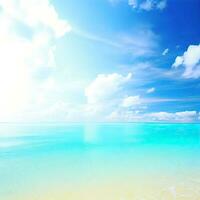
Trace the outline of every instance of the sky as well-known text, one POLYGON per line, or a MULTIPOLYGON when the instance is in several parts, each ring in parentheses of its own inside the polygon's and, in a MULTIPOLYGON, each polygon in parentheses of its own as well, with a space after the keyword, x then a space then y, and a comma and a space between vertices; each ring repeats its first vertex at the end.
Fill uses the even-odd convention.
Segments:
POLYGON ((199 24, 200 14, 200 0, 86 0, 82 1, 74 0, 61 1, 57 0, 0 0, 0 122, 158 122, 198 122, 200 118, 200 28, 199 24))

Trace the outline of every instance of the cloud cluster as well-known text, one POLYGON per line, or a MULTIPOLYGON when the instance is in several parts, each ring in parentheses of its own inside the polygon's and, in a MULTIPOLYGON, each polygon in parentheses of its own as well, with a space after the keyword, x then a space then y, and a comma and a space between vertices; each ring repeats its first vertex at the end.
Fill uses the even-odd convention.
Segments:
POLYGON ((64 20, 60 19, 53 5, 47 0, 0 0, 0 6, 1 10, 0 17, 0 53, 1 57, 0 62, 0 93, 2 94, 0 100, 0 111, 1 109, 0 119, 7 120, 16 110, 16 112, 26 108, 27 102, 35 98, 33 96, 33 90, 36 90, 37 84, 36 75, 41 68, 51 68, 55 66, 54 52, 56 48, 55 41, 69 31, 70 31, 70 25, 64 20))
MULTIPOLYGON (((139 95, 128 95, 127 96, 128 92, 127 88, 130 87, 130 83, 133 83, 132 74, 122 75, 118 73, 111 74, 99 74, 85 89, 86 103, 79 104, 75 103, 69 103, 61 101, 57 102, 41 112, 40 118, 48 121, 50 119, 53 121, 59 120, 70 121, 112 121, 135 122, 139 121, 148 122, 189 122, 198 121, 200 114, 196 111, 188 111, 188 110, 176 112, 155 112, 149 111, 149 106, 152 104, 159 104, 163 102, 175 102, 182 101, 182 99, 173 99, 151 98, 146 98, 139 95)), ((48 88, 52 86, 53 82, 49 79, 48 84, 43 85, 48 88)), ((151 88, 147 91, 151 92, 155 91, 155 88, 151 88)), ((36 119, 39 117, 36 115, 36 119)))
POLYGON ((131 72, 126 76, 116 73, 112 73, 114 74, 110 74, 104 75, 106 74, 101 74, 97 75, 96 79, 89 84, 87 88, 86 86, 85 93, 85 95, 87 99, 87 103, 85 106, 85 111, 90 117, 93 116, 97 118, 101 118, 103 117, 119 104, 120 104, 121 98, 123 95, 123 88, 127 83, 131 81, 132 76, 131 72))
POLYGON ((109 98, 113 98, 116 93, 118 93, 123 85, 124 84, 130 80, 132 76, 132 74, 130 73, 126 76, 116 73, 112 73, 114 74, 109 74, 107 75, 103 74, 99 74, 96 78, 85 90, 85 94, 87 98, 88 103, 91 104, 99 103, 108 100, 109 98))
POLYGON ((148 11, 155 10, 163 10, 166 6, 167 5, 167 1, 165 0, 159 0, 161 1, 155 0, 146 0, 142 1, 138 0, 129 0, 128 3, 132 8, 137 9, 148 11))
POLYGON ((16 0, 18 1, 12 0, 1 0, 0 5, 3 10, 3 14, 6 19, 7 20, 11 20, 16 22, 18 21, 24 23, 35 31, 41 31, 41 29, 45 30, 51 30, 56 37, 60 37, 64 35, 67 32, 71 30, 71 28, 69 24, 64 20, 60 19, 55 9, 51 3, 47 0, 16 0))
POLYGON ((152 119, 152 121, 161 121, 178 122, 189 122, 193 121, 198 118, 198 113, 195 111, 185 111, 181 112, 177 112, 173 113, 167 112, 161 112, 146 114, 147 118, 152 119))
POLYGON ((113 121, 127 121, 131 122, 133 121, 138 122, 136 121, 151 122, 190 122, 197 121, 199 116, 198 112, 194 111, 190 111, 172 112, 158 112, 146 113, 135 110, 137 111, 135 111, 125 110, 127 111, 121 110, 115 110, 117 111, 113 111, 107 118, 108 120, 113 121))
MULTIPOLYGON (((139 95, 133 95, 127 96, 126 90, 131 80, 131 73, 126 76, 122 76, 121 74, 113 73, 115 74, 108 74, 98 75, 94 81, 86 88, 85 93, 87 100, 87 104, 82 108, 82 112, 85 115, 81 118, 92 120, 103 121, 131 121, 129 122, 138 121, 151 121, 174 122, 190 122, 198 120, 198 112, 194 111, 168 112, 149 112, 147 109, 150 104, 166 102, 180 101, 177 99, 143 98, 139 95)), ((151 93, 155 91, 155 88, 149 88, 146 93, 151 93)))
POLYGON ((185 78, 199 78, 200 76, 200 44, 198 45, 190 45, 187 50, 187 52, 186 50, 182 56, 177 56, 174 63, 173 63, 172 67, 175 68, 179 68, 181 66, 185 68, 185 69, 182 75, 185 78))
POLYGON ((133 107, 141 104, 141 100, 139 95, 135 95, 137 96, 129 96, 124 98, 122 103, 122 107, 127 107, 125 108, 132 107, 133 107))

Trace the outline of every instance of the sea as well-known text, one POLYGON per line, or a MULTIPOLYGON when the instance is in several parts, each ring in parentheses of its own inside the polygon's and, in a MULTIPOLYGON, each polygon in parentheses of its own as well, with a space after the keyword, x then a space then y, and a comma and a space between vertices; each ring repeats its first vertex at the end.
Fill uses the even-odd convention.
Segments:
POLYGON ((200 124, 168 123, 0 123, 0 200, 200 200, 200 124))

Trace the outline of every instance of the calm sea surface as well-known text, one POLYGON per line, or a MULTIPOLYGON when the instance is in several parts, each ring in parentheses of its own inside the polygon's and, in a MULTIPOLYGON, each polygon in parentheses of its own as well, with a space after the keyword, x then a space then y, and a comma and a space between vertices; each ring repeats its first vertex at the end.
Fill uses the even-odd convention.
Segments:
POLYGON ((169 124, 147 123, 114 123, 84 124, 0 124, 0 200, 176 200, 200 200, 200 124, 169 124))

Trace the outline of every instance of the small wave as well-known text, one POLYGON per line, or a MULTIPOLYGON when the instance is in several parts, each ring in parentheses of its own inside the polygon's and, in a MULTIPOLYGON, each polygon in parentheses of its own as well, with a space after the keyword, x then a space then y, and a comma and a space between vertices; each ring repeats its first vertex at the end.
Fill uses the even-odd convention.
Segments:
POLYGON ((10 142, 0 142, 0 149, 10 148, 13 147, 20 146, 25 144, 25 142, 21 141, 13 141, 15 142, 12 141, 10 142))

